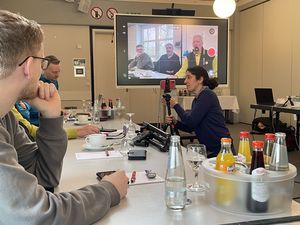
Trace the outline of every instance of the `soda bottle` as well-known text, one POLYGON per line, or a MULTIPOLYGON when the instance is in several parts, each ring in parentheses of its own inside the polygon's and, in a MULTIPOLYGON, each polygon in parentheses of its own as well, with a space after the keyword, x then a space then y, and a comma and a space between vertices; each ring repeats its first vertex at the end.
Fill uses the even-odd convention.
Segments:
MULTIPOLYGON (((221 205, 230 207, 235 197, 235 185, 233 181, 229 179, 224 178, 216 178, 215 194, 216 198, 216 202, 221 205)), ((217 155, 216 162, 216 170, 218 170, 231 174, 234 170, 235 164, 235 160, 231 150, 231 139, 229 138, 222 138, 221 141, 221 148, 219 154, 217 155)))
POLYGON ((229 173, 233 172, 235 165, 235 160, 233 154, 231 150, 231 139, 229 138, 222 138, 221 141, 221 149, 217 156, 216 161, 216 170, 218 170, 229 173))
POLYGON ((180 210, 184 209, 187 199, 186 183, 186 179, 182 153, 180 145, 180 136, 171 136, 171 139, 169 148, 168 165, 166 173, 165 182, 165 198, 166 206, 171 209, 180 210))
POLYGON ((253 152, 252 159, 251 163, 250 174, 252 174, 252 171, 255 169, 260 167, 265 168, 264 161, 263 149, 264 143, 263 141, 254 141, 252 142, 253 152))
POLYGON ((240 136, 239 147, 238 154, 243 156, 244 158, 245 156, 245 163, 249 166, 251 163, 251 155, 249 139, 249 132, 247 131, 242 131, 240 132, 240 136))
POLYGON ((112 99, 109 99, 109 103, 108 104, 111 110, 112 108, 113 110, 113 106, 112 99))
POLYGON ((252 177, 251 178, 251 183, 249 184, 249 188, 247 200, 247 206, 248 210, 252 212, 259 213, 266 212, 268 208, 269 193, 267 184, 268 183, 264 182, 264 177, 266 173, 266 171, 264 167, 264 159, 263 150, 264 142, 262 141, 254 141, 252 142, 253 152, 250 173, 252 177))
POLYGON ((266 133, 265 136, 264 158, 265 168, 268 169, 269 169, 270 158, 271 156, 274 143, 275 139, 275 134, 271 133, 266 133))
POLYGON ((279 171, 284 171, 289 170, 288 156, 287 151, 286 143, 285 139, 286 135, 285 133, 275 133, 275 142, 273 146, 270 162, 269 167, 270 170, 279 171))

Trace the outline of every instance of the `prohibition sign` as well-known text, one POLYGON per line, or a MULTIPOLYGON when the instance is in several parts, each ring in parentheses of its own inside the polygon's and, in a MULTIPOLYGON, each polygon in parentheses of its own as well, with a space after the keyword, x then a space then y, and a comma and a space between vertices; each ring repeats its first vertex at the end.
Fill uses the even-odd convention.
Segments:
POLYGON ((91 10, 91 16, 95 19, 99 19, 103 16, 103 12, 101 8, 97 7, 93 7, 91 10))
POLYGON ((113 20, 114 16, 114 14, 118 13, 116 9, 114 8, 108 8, 106 12, 107 19, 108 18, 112 20, 113 20))

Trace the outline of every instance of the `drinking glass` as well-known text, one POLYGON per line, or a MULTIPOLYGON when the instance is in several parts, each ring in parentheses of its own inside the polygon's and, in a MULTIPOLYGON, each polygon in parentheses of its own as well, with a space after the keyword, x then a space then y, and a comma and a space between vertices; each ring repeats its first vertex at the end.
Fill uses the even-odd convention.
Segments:
POLYGON ((197 180, 198 179, 198 175, 203 161, 207 158, 207 154, 206 147, 204 144, 189 144, 187 145, 186 160, 187 160, 189 165, 195 173, 194 176, 195 179, 193 184, 189 184, 187 185, 187 189, 190 191, 197 192, 201 192, 205 191, 205 187, 203 184, 199 184, 197 180))

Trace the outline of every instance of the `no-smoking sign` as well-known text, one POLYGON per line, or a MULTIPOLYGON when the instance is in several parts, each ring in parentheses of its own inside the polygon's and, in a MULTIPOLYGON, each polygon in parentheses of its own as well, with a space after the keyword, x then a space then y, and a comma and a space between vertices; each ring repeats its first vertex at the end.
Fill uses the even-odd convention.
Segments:
POLYGON ((116 9, 114 8, 108 8, 106 12, 107 19, 108 18, 112 20, 113 20, 114 16, 114 14, 118 13, 116 9))
POLYGON ((103 16, 103 12, 101 8, 97 7, 93 7, 91 10, 91 16, 95 19, 99 19, 103 16))

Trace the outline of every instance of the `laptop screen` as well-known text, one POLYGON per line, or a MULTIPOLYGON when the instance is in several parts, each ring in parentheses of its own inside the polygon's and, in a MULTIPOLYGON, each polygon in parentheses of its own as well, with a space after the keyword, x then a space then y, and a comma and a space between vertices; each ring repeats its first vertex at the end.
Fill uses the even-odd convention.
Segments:
POLYGON ((265 105, 273 105, 275 104, 273 96, 272 88, 255 88, 256 103, 258 104, 265 105))

